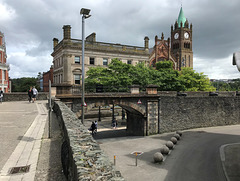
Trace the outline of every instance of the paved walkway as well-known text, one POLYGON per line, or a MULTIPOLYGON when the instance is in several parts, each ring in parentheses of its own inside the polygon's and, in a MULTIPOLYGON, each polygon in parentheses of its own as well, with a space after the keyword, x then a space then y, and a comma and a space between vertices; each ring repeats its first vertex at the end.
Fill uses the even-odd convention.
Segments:
MULTIPOLYGON (((15 149, 4 165, 0 173, 0 181, 33 181, 35 176, 38 160, 41 144, 41 140, 44 130, 45 125, 47 118, 47 111, 45 105, 47 101, 38 101, 34 103, 22 102, 8 102, 1 104, 1 110, 6 109, 3 113, 10 114, 15 108, 19 106, 23 109, 27 107, 31 106, 31 108, 36 106, 38 113, 36 117, 31 121, 33 122, 17 145, 15 149), (11 175, 11 169, 13 173, 11 175), (29 169, 26 173, 24 172, 29 169), (13 174, 17 171, 18 173, 13 174), (18 167, 22 167, 21 169, 18 167)), ((21 119, 26 119, 26 117, 18 116, 20 117, 13 117, 19 122, 24 121, 21 119)), ((30 114, 35 109, 29 109, 30 114)), ((25 112, 21 112, 21 114, 25 114, 25 112)), ((16 116, 15 113, 11 115, 16 116)), ((6 123, 9 120, 5 120, 6 123)))

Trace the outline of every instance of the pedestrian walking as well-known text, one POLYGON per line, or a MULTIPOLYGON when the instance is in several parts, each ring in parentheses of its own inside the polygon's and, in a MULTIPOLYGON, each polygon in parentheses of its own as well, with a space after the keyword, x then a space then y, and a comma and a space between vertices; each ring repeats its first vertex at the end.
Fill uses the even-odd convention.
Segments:
POLYGON ((118 120, 116 118, 116 129, 118 126, 118 120))
POLYGON ((2 104, 3 96, 3 92, 4 91, 0 90, 0 101, 2 104))
POLYGON ((98 122, 96 121, 95 120, 95 125, 96 129, 95 127, 97 133, 98 122))
POLYGON ((116 121, 115 117, 112 121, 112 128, 115 129, 116 129, 116 121))
POLYGON ((92 131, 92 135, 96 134, 96 126, 95 122, 92 122, 92 124, 89 130, 92 131))
POLYGON ((28 96, 29 104, 32 100, 32 98, 33 92, 32 87, 30 87, 30 89, 28 91, 28 95, 29 97, 28 96))
POLYGON ((35 100, 36 102, 36 98, 38 94, 37 88, 36 90, 35 86, 33 86, 32 93, 32 98, 33 104, 35 100))

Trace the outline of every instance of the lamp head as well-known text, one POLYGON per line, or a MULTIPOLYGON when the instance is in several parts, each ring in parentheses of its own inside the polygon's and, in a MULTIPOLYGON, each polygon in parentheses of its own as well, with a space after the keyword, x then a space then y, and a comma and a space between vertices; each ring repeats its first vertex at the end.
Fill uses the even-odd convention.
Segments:
POLYGON ((80 15, 89 16, 89 14, 91 10, 90 9, 82 8, 80 11, 80 15))

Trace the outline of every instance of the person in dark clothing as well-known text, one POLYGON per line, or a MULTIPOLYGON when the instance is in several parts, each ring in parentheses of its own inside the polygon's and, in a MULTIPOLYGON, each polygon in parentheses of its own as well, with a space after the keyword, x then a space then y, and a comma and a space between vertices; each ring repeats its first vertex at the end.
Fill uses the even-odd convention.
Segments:
POLYGON ((29 102, 30 103, 32 99, 33 91, 32 92, 32 87, 30 87, 29 91, 28 89, 29 102))
POLYGON ((0 101, 2 104, 3 95, 3 91, 1 89, 0 91, 0 101))
POLYGON ((96 126, 95 122, 92 122, 92 124, 90 129, 92 132, 92 136, 95 132, 96 134, 96 126))

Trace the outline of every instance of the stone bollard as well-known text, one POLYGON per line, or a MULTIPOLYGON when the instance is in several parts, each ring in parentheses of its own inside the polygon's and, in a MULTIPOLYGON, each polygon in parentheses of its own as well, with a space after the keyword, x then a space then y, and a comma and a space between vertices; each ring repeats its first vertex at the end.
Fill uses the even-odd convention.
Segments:
POLYGON ((169 148, 165 145, 164 145, 160 148, 160 152, 163 154, 166 154, 166 156, 169 152, 169 148))
POLYGON ((176 133, 180 135, 181 137, 182 135, 182 131, 176 131, 176 133))
POLYGON ((180 135, 178 134, 174 134, 173 137, 174 137, 178 140, 180 140, 180 135))
POLYGON ((170 141, 174 142, 173 143, 173 144, 177 144, 177 138, 175 137, 171 137, 170 141))
POLYGON ((158 152, 156 152, 153 157, 155 163, 158 163, 163 161, 163 157, 162 153, 158 152))
POLYGON ((168 141, 167 140, 166 145, 169 149, 173 149, 173 145, 174 145, 172 141, 168 141))

